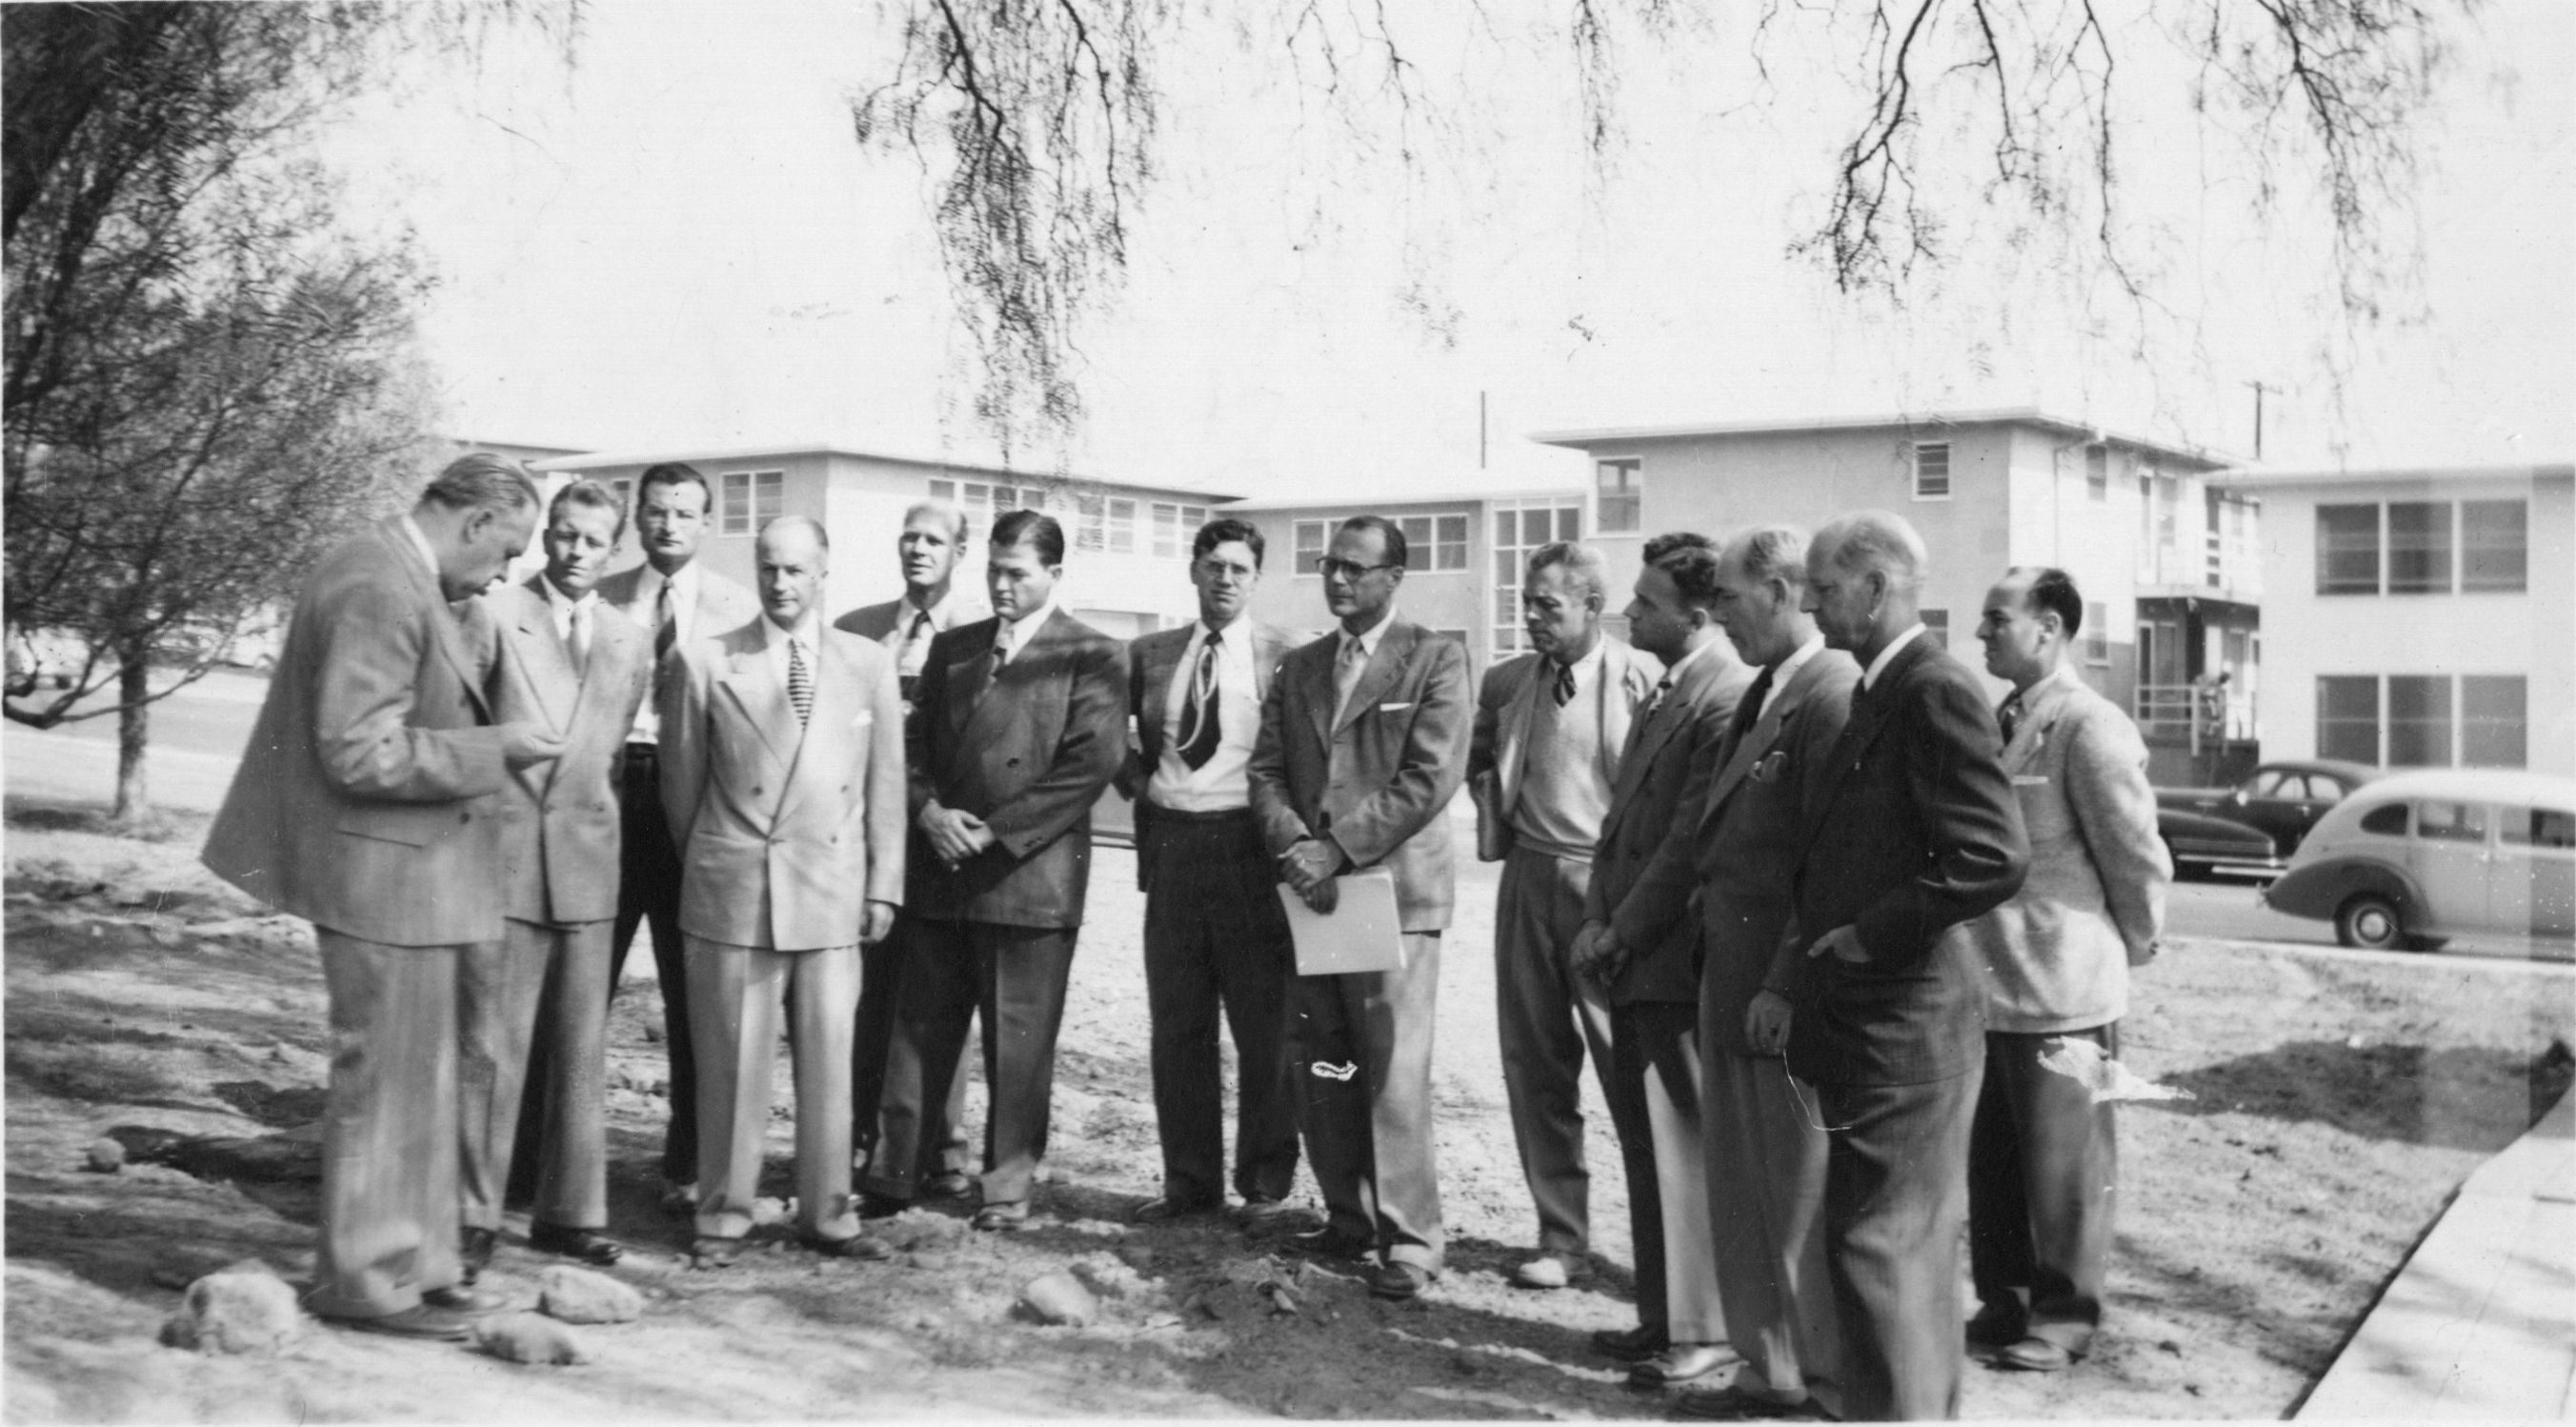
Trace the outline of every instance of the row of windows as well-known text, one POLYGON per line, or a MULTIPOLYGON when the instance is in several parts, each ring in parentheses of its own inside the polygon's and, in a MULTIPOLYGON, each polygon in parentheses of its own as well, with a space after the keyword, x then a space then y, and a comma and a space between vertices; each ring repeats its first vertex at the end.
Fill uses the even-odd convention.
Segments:
MULTIPOLYGON (((1132 498, 1077 494, 1070 510, 1060 513, 1075 551, 1121 554, 1139 554, 1140 544, 1156 558, 1188 558, 1191 541, 1210 517, 1207 506, 1166 502, 1141 502, 1132 498)), ((927 482, 930 497, 955 502, 966 515, 969 547, 975 545, 996 516, 1016 509, 1049 510, 1049 494, 1045 487, 935 479, 927 482)))
MULTIPOLYGON (((1595 510, 1599 534, 1636 533, 1642 529, 1642 460, 1636 457, 1596 461, 1595 474, 1595 510)), ((1953 494, 1951 445, 1947 442, 1923 442, 1912 445, 1912 497, 1918 501, 1946 501, 1953 494)), ((2085 477, 2089 499, 2097 503, 2108 502, 2111 479, 2110 448, 2097 444, 2085 448, 2085 477)), ((2143 489, 2163 481, 2170 502, 2173 479, 2148 469, 2139 473, 2143 489)))
POLYGON ((2317 680, 2317 756, 2392 767, 2524 768, 2527 764, 2527 678, 2516 675, 2320 675, 2317 680))
POLYGON ((2319 595, 2523 592, 2527 585, 2528 545, 2527 502, 2520 500, 2322 504, 2317 507, 2316 588, 2319 595))
MULTIPOLYGON (((1402 516, 1392 520, 1407 543, 1405 568, 1409 571, 1462 571, 1468 567, 1468 517, 1463 514, 1402 516)), ((1340 522, 1329 520, 1300 520, 1293 522, 1294 574, 1318 577, 1331 532, 1340 522)))
POLYGON ((2552 848, 2576 847, 2576 814, 2550 808, 2494 807, 2475 803, 2427 800, 2420 803, 2393 802, 2372 810, 2360 820, 2359 830, 2378 835, 2406 837, 2411 809, 2415 836, 2427 840, 2485 844, 2489 821, 2493 820, 2498 844, 2552 848))

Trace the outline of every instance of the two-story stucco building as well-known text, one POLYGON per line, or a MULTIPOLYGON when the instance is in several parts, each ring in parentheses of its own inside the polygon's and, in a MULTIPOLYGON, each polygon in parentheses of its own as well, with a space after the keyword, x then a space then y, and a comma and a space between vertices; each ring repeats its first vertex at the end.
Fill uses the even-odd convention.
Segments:
MULTIPOLYGON (((663 452, 582 454, 536 462, 541 472, 591 477, 608 485, 631 504, 634 482, 647 466, 685 461, 706 476, 715 495, 700 556, 710 568, 747 585, 754 581, 753 548, 758 529, 781 514, 801 514, 821 521, 833 543, 824 607, 835 615, 857 606, 893 598, 902 590, 893 547, 905 509, 926 497, 953 500, 966 511, 970 528, 956 578, 981 598, 985 543, 994 514, 1018 508, 1041 508, 1064 524, 1067 549, 1059 600, 1069 612, 1115 637, 1128 638, 1195 616, 1195 593, 1188 580, 1189 540, 1223 496, 1181 488, 1041 475, 996 467, 862 451, 827 443, 663 452)), ((613 569, 640 564, 642 552, 630 527, 613 569)))
POLYGON ((2227 489, 2262 499, 2268 665, 2259 726, 2266 758, 2329 757, 2391 767, 2497 767, 2576 775, 2576 465, 2547 465, 2327 471, 2238 471, 2215 479, 2227 489))

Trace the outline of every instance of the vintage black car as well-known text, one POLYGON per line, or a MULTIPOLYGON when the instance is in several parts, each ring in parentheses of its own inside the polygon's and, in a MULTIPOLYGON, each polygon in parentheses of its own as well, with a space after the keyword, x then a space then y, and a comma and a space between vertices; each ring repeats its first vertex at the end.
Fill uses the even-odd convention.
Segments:
POLYGON ((2261 764, 2242 782, 2231 788, 2158 789, 2159 831, 2180 875, 2205 874, 2213 870, 2278 872, 2313 825, 2353 790, 2382 776, 2381 769, 2338 760, 2296 760, 2261 764))

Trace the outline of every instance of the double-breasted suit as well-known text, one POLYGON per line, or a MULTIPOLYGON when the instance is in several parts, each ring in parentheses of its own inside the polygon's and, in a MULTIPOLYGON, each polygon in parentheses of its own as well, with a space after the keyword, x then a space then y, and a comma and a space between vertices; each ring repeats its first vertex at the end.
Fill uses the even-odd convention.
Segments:
POLYGON ((1461 785, 1472 709, 1464 647, 1390 613, 1347 701, 1340 699, 1334 671, 1346 633, 1329 634, 1290 653, 1270 686, 1249 771, 1251 803, 1274 859, 1311 836, 1338 848, 1353 869, 1386 868, 1392 873, 1405 940, 1405 964, 1396 971, 1297 977, 1291 982, 1287 1055, 1308 1155, 1335 1230, 1376 1247, 1390 1260, 1437 1272, 1444 1254, 1431 1119, 1430 1077, 1440 941, 1454 907, 1454 857, 1446 810, 1461 785))
POLYGON ((948 1100, 970 1019, 981 1014, 988 1095, 983 1196, 987 1206, 1025 1205, 1047 1134, 1055 1042, 1091 868, 1089 812, 1123 760, 1128 665, 1123 645, 1051 605, 1027 615, 1008 658, 996 665, 997 618, 952 629, 935 640, 907 722, 913 843, 898 1023, 888 1057, 879 1152, 867 1167, 864 1188, 892 1200, 914 1197, 929 1144, 925 1111, 948 1100), (946 864, 916 822, 932 800, 983 820, 995 842, 955 867, 946 864))
MULTIPOLYGON (((1640 1324, 1677 1343, 1711 1343, 1728 1340, 1711 1257, 1702 1144, 1701 1049, 1696 1027, 1701 936, 1691 917, 1676 917, 1662 936, 1636 947, 1603 990, 1610 1021, 1610 1054, 1601 1075, 1626 1170, 1640 1324)), ((1633 890, 1679 814, 1694 764, 1720 742, 1752 675, 1721 634, 1688 654, 1658 680, 1663 692, 1633 724, 1618 769, 1586 891, 1584 920, 1604 924, 1633 890)))
POLYGON ((1248 761, 1258 734, 1261 703, 1293 643, 1285 631, 1240 617, 1220 639, 1198 622, 1131 641, 1129 702, 1136 736, 1118 785, 1133 800, 1139 886, 1146 892, 1145 951, 1155 1101, 1164 1168, 1164 1199, 1175 1207, 1221 1203, 1226 1189, 1218 1025, 1222 1013, 1237 1050, 1238 1110, 1232 1185, 1250 1203, 1284 1201, 1292 1186, 1298 1155, 1296 1122, 1284 1051, 1284 1010, 1294 957, 1285 917, 1275 895, 1276 871, 1249 803, 1248 761), (1199 657, 1215 637, 1219 656, 1211 665, 1218 744, 1196 770, 1175 749, 1174 706, 1184 717, 1199 657))
POLYGON ((515 770, 501 799, 505 935, 468 956, 462 1008, 463 1221, 469 1228, 499 1229, 505 1186, 521 1156, 533 1156, 536 1222, 591 1230, 605 1227, 604 1043, 611 934, 617 906, 621 833, 620 776, 627 737, 651 682, 650 646, 643 632, 595 595, 578 612, 587 653, 570 643, 542 574, 485 597, 501 652, 491 681, 494 709, 501 722, 535 722, 565 739, 562 756, 515 770))
POLYGON ((840 1240, 858 1232, 849 1201, 851 1041, 860 989, 859 943, 868 902, 899 907, 905 895, 904 775, 899 696, 890 661, 880 647, 808 620, 794 635, 810 647, 811 712, 801 720, 791 696, 789 634, 766 616, 679 650, 662 690, 662 792, 684 866, 679 924, 686 939, 692 1033, 701 1070, 698 1232, 706 1237, 737 1238, 748 1231, 760 1167, 782 995, 793 1018, 799 1215, 808 1236, 840 1240))
POLYGON ((386 520, 326 555, 300 591, 280 659, 238 772, 201 854, 209 869, 249 895, 314 923, 329 995, 333 1050, 325 1121, 320 1238, 311 1306, 326 1317, 379 1318, 418 1307, 423 1292, 458 1283, 457 985, 463 948, 501 937, 499 796, 507 779, 502 736, 480 687, 484 668, 442 591, 423 537, 407 515, 386 520))
POLYGON ((1945 931, 2002 903, 2021 886, 2029 853, 2009 780, 2001 769, 1995 719, 1973 674, 1916 631, 1861 688, 1797 840, 1803 851, 1794 880, 1797 935, 1808 943, 1848 926, 1860 959, 1820 954, 1801 968, 1787 1056, 1791 1072, 1816 1086, 1821 1122, 1830 1132, 1824 1211, 1829 1270, 1844 1340, 1844 1410, 1856 1420, 1955 1416, 1963 1334, 1957 1291, 1969 1122, 1983 1067, 1983 971, 1945 931))

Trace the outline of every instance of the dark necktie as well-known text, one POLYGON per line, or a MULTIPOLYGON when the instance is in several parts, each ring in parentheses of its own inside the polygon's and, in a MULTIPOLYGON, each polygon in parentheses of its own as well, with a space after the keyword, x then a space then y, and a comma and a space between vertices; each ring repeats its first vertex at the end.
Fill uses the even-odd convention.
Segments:
POLYGON ((899 692, 907 703, 914 697, 920 676, 925 666, 931 634, 929 613, 925 610, 916 612, 898 645, 899 692))
POLYGON ((1726 742, 1730 750, 1750 734, 1760 717, 1764 701, 1773 683, 1774 668, 1766 665, 1741 697, 1730 724, 1726 742))
POLYGON ((652 687, 653 704, 658 708, 663 665, 675 644, 677 633, 672 582, 665 578, 658 592, 655 615, 656 625, 652 687))
POLYGON ((1185 765, 1193 771, 1203 768, 1220 744, 1221 724, 1217 694, 1217 662, 1220 640, 1212 635, 1204 641, 1189 681, 1180 723, 1178 751, 1185 765))
POLYGON ((1572 665, 1557 664, 1553 691, 1555 704, 1562 708, 1572 700, 1576 692, 1576 681, 1572 665))
POLYGON ((2023 712, 2021 693, 2017 690, 2004 700, 1997 712, 1997 720, 2002 740, 2006 744, 2010 743, 2023 712))
POLYGON ((799 719, 800 727, 809 724, 813 698, 813 688, 810 670, 803 655, 801 641, 791 639, 789 645, 788 695, 799 719))

